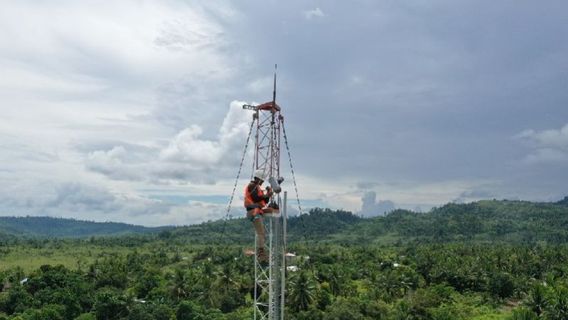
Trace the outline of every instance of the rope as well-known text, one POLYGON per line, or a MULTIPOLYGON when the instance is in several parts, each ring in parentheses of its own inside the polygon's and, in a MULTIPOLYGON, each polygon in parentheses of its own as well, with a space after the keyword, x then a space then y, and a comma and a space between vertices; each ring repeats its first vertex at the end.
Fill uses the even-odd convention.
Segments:
POLYGON ((299 215, 302 215, 302 208, 300 202, 298 190, 293 165, 289 146, 283 119, 281 122, 282 124, 283 134, 286 148, 288 155, 289 162, 291 170, 296 196, 299 211, 299 215))
POLYGON ((229 201, 227 207, 223 225, 221 237, 221 241, 223 240, 225 233, 226 225, 227 221, 230 216, 230 212, 232 204, 240 176, 244 162, 250 139, 254 125, 255 121, 254 122, 254 118, 250 126, 247 138, 242 155, 242 157, 240 163, 239 168, 235 181, 232 193, 229 201))
POLYGON ((302 233, 301 237, 305 241, 309 240, 308 239, 308 235, 307 237, 306 232, 307 229, 304 220, 302 216, 302 209, 299 197, 299 194, 296 181, 294 169, 292 161, 291 154, 287 137, 283 119, 281 120, 283 133, 286 148, 288 156, 289 162, 290 167, 292 175, 294 188, 295 189, 296 197, 299 213, 298 218, 304 231, 302 233))

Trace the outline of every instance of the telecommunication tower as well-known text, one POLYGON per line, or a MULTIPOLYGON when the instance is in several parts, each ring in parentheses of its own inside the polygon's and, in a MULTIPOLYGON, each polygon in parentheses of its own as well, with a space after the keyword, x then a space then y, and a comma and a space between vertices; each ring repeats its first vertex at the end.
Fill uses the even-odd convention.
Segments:
MULTIPOLYGON (((268 264, 261 263, 258 258, 257 237, 255 231, 255 243, 254 274, 255 281, 254 296, 254 320, 284 320, 286 266, 285 262, 286 244, 286 203, 287 193, 274 192, 271 201, 278 204, 279 212, 263 214, 265 226, 266 244, 265 250, 268 254, 268 264)), ((263 170, 274 190, 282 181, 280 168, 281 135, 284 119, 281 113, 281 109, 276 102, 276 72, 274 78, 274 87, 272 101, 257 105, 243 105, 243 109, 253 110, 253 124, 255 143, 252 173, 258 169, 263 170)))

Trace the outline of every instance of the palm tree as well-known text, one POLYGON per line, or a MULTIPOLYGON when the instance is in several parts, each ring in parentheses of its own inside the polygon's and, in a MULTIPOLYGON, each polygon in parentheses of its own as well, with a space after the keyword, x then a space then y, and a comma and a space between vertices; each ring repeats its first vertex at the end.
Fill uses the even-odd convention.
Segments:
POLYGON ((307 310, 310 304, 312 304, 315 298, 315 293, 316 287, 313 278, 307 275, 307 273, 302 271, 299 275, 291 279, 290 286, 289 297, 289 301, 293 307, 296 311, 307 310))
POLYGON ((174 276, 172 282, 171 291, 173 294, 175 298, 179 300, 184 298, 187 297, 188 292, 187 291, 187 276, 185 271, 181 269, 177 268, 174 272, 174 276))
POLYGON ((228 290, 229 288, 238 287, 238 284, 235 282, 233 269, 231 265, 229 264, 224 264, 221 269, 222 270, 218 273, 218 277, 217 284, 222 290, 228 290))
POLYGON ((547 303, 546 298, 547 292, 546 287, 541 284, 536 284, 530 292, 528 300, 526 304, 537 316, 540 316, 543 312, 545 308, 547 303))
POLYGON ((340 271, 338 267, 332 267, 329 275, 328 278, 329 283, 331 292, 334 296, 338 296, 342 293, 343 281, 343 276, 340 271))
POLYGON ((546 319, 555 320, 563 320, 568 319, 568 289, 561 287, 560 288, 554 289, 549 297, 548 302, 546 309, 545 314, 546 319))

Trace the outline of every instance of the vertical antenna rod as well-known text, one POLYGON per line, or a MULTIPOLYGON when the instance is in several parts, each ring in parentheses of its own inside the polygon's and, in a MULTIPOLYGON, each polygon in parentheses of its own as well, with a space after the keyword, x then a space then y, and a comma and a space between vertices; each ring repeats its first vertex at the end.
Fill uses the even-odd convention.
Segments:
POLYGON ((275 64, 274 78, 273 93, 273 105, 275 105, 276 99, 276 86, 277 70, 277 64, 275 64))

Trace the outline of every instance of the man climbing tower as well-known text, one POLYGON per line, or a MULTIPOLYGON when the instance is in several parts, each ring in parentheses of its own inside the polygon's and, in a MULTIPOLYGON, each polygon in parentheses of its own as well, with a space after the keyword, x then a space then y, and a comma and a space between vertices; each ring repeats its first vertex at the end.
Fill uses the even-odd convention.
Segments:
POLYGON ((262 189, 262 185, 266 177, 263 170, 256 170, 254 174, 254 179, 246 186, 244 194, 244 205, 247 211, 247 218, 250 219, 253 224, 257 237, 257 257, 260 263, 265 264, 268 262, 268 257, 265 251, 265 229, 262 216, 265 213, 272 212, 272 208, 266 207, 273 193, 272 189, 267 186, 266 189, 266 194, 262 189))

